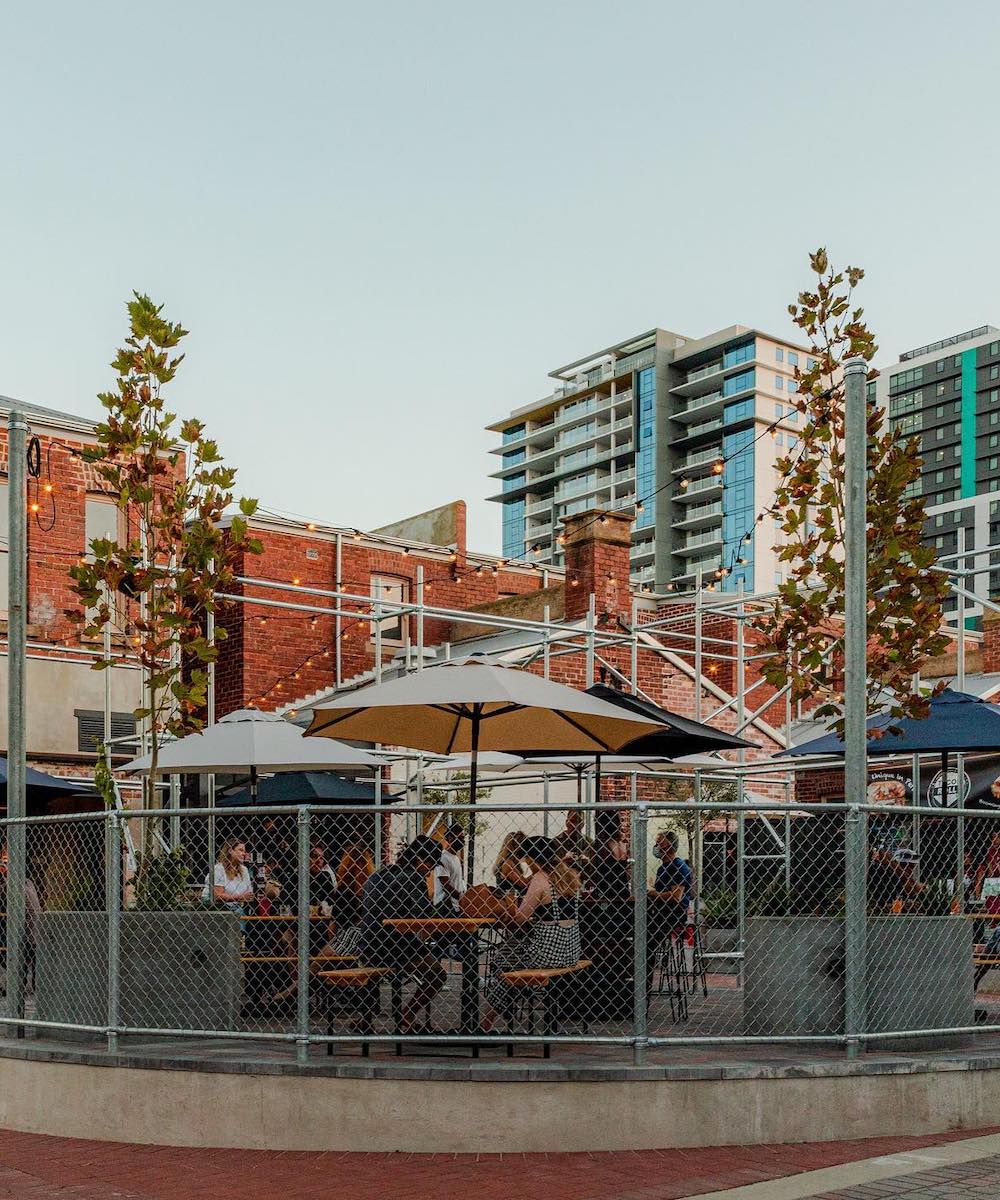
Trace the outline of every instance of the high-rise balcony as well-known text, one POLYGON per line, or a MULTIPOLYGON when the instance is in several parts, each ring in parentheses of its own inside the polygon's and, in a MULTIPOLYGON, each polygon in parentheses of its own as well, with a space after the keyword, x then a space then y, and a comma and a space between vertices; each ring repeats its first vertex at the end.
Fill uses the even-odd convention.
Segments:
POLYGON ((690 503, 696 501, 702 501, 721 495, 724 487, 721 475, 713 474, 702 478, 691 481, 687 488, 677 487, 673 493, 673 499, 685 503, 690 503))
POLYGON ((681 545, 675 549, 675 553, 686 556, 704 551, 717 546, 721 547, 723 541, 721 524, 698 533, 689 534, 681 545))
POLYGON ((705 503, 693 504, 685 510, 682 520, 675 523, 675 528, 686 530, 694 529, 704 525, 713 524, 722 514, 722 505, 720 501, 705 503))

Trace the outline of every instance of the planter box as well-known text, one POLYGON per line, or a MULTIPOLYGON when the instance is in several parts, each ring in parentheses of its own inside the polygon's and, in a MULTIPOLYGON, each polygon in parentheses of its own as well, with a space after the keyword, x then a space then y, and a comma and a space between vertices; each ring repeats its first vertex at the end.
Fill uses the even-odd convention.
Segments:
MULTIPOLYGON (((234 1029, 239 1012, 241 992, 240 921, 235 913, 197 910, 177 912, 125 912, 121 913, 119 1017, 121 1026, 152 1029, 234 1029)), ((36 950, 36 1007, 38 1020, 101 1026, 108 1024, 108 920, 106 912, 42 912, 36 950)))
MULTIPOLYGON (((869 918, 867 925, 866 1032, 887 1032, 965 1027, 974 1025, 973 938, 972 923, 959 917, 898 916, 869 918)), ((844 923, 841 919, 801 917, 752 918, 747 921, 744 967, 744 1032, 749 1035, 830 1034, 844 1031, 844 923)))
MULTIPOLYGON (((738 932, 735 928, 721 927, 703 927, 701 931, 702 949, 705 954, 715 954, 735 951, 738 944, 738 932)), ((739 974, 740 966, 739 960, 734 958, 707 959, 706 967, 708 974, 729 975, 739 974)))

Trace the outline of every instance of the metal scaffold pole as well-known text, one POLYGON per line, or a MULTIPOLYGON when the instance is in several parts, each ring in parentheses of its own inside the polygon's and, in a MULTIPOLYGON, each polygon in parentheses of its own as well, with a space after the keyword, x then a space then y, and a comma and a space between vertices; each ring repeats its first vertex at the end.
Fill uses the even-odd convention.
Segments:
POLYGON ((26 830, 23 820, 26 814, 26 678, 27 566, 27 501, 26 448, 28 425, 22 413, 11 410, 8 421, 8 492, 9 511, 8 534, 8 682, 7 817, 15 823, 8 825, 8 837, 6 986, 8 1015, 17 1018, 24 1017, 26 830))
POLYGON ((867 791, 866 723, 867 703, 867 399, 866 394, 867 362, 857 357, 845 361, 845 686, 844 690, 845 746, 844 782, 846 799, 850 807, 845 826, 845 1030, 849 1056, 856 1056, 859 1048, 858 1034, 865 1031, 867 934, 866 878, 867 862, 867 825, 864 812, 855 807, 865 802, 867 791))

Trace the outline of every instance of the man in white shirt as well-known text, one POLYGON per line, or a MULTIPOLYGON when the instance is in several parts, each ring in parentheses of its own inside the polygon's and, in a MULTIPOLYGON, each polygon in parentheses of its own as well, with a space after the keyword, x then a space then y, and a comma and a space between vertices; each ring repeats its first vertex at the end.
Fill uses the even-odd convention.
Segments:
POLYGON ((466 889, 460 855, 464 849, 465 837, 464 831, 458 826, 452 825, 445 831, 441 861, 434 872, 434 892, 433 901, 435 908, 441 911, 443 915, 459 914, 461 897, 466 889))

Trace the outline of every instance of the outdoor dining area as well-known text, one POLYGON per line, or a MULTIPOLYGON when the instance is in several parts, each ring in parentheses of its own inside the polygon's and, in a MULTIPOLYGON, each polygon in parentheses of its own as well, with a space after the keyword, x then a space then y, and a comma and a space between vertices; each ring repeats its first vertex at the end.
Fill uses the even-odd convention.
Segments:
MULTIPOLYGON (((19 955, 6 944, 6 978, 23 977, 25 1031, 48 1038, 91 1035, 116 1048, 131 1038, 261 1040, 310 1056, 520 1058, 568 1051, 633 1057, 689 1043, 813 1039, 843 1046, 847 1031, 846 888, 845 845, 860 819, 866 844, 863 1041, 947 1031, 1000 1031, 1000 996, 991 991, 1000 959, 1000 771, 970 796, 951 769, 978 780, 975 763, 1000 745, 1000 709, 954 692, 935 697, 928 719, 872 740, 873 781, 862 801, 789 802, 775 774, 830 767, 840 751, 835 741, 805 742, 779 758, 750 758, 751 742, 602 683, 583 691, 487 660, 471 659, 407 674, 345 695, 313 712, 308 731, 272 713, 244 709, 158 750, 155 805, 60 813, 26 822, 28 880, 39 900, 19 955), (170 807, 165 779, 202 778, 214 803, 170 807)), ((148 778, 152 759, 140 755, 125 770, 148 778)))

